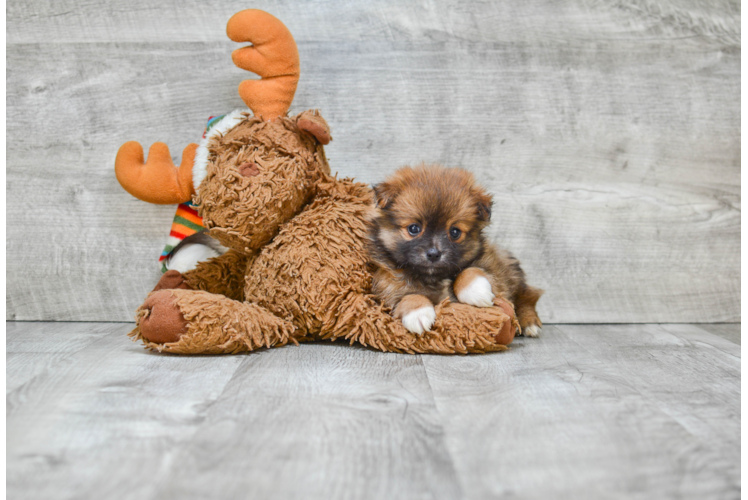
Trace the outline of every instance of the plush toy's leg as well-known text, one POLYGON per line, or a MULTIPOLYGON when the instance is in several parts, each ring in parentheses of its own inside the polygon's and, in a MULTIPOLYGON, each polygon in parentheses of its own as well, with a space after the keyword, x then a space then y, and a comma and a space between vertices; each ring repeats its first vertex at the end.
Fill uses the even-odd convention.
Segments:
POLYGON ((385 351, 415 353, 462 354, 507 350, 506 346, 513 340, 517 325, 512 306, 501 299, 495 299, 496 307, 481 308, 459 303, 451 303, 447 300, 436 306, 437 317, 432 330, 419 335, 408 332, 397 319, 393 318, 388 311, 368 296, 357 294, 351 294, 343 302, 329 338, 344 338, 385 351))
POLYGON ((233 300, 223 296, 202 291, 177 289, 152 292, 136 313, 136 327, 130 335, 136 339, 141 339, 147 347, 161 351, 184 354, 193 353, 215 354, 249 351, 259 348, 277 346, 296 341, 294 336, 295 328, 292 324, 253 304, 233 300))
POLYGON ((218 257, 198 263, 196 268, 183 274, 175 270, 170 270, 163 274, 153 291, 168 289, 203 290, 216 294, 224 295, 235 300, 244 300, 244 279, 250 256, 240 254, 232 250, 229 251, 218 257))
POLYGON ((511 303, 502 297, 494 297, 493 302, 495 307, 500 309, 505 313, 508 318, 508 321, 504 323, 496 337, 497 340, 500 344, 507 345, 511 343, 516 335, 521 331, 520 326, 515 309, 511 303))

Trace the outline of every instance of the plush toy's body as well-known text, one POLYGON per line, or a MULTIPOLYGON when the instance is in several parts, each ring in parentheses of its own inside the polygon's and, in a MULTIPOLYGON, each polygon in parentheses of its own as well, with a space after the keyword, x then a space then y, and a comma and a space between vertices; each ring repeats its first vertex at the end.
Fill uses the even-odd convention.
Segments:
MULTIPOLYGON (((202 263, 184 275, 169 270, 137 312, 137 326, 132 334, 151 348, 174 353, 230 353, 314 339, 345 339, 387 351, 402 352, 465 353, 503 350, 514 337, 516 322, 511 305, 498 299, 494 308, 481 308, 446 302, 437 306, 437 318, 433 330, 420 335, 411 334, 370 296, 371 278, 365 246, 367 234, 366 220, 373 203, 373 191, 366 185, 332 177, 323 148, 331 139, 327 123, 317 112, 309 111, 287 118, 282 102, 290 103, 290 97, 261 98, 254 94, 252 104, 254 114, 235 112, 225 116, 198 147, 188 146, 180 168, 164 169, 162 150, 153 148, 146 164, 139 144, 127 143, 120 150, 117 160, 118 177, 127 190, 144 200, 155 197, 143 192, 143 185, 130 182, 133 178, 160 179, 160 184, 168 184, 172 201, 185 201, 185 194, 196 193, 195 203, 210 234, 229 250, 224 255, 202 263), (159 168, 160 174, 137 173, 149 169, 159 168)), ((254 40, 254 46, 237 51, 255 50, 254 56, 244 59, 246 65, 238 64, 262 75, 268 72, 248 64, 262 64, 261 54, 272 53, 272 45, 288 31, 275 18, 259 11, 244 11, 232 17, 227 31, 236 34, 236 25, 248 30, 262 19, 262 33, 246 33, 242 40, 254 40)), ((282 89, 289 86, 286 80, 277 83, 282 89)))

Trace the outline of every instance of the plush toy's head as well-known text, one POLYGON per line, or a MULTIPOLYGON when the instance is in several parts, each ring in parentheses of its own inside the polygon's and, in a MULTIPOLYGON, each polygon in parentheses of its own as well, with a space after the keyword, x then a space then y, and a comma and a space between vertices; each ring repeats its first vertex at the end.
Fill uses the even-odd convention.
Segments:
MULTIPOLYGON (((240 122, 224 134, 217 134, 209 139, 207 146, 207 162, 204 177, 201 181, 197 172, 195 178, 199 183, 195 200, 209 234, 226 246, 240 252, 248 252, 264 245, 276 234, 280 225, 294 217, 315 194, 317 182, 330 172, 321 141, 302 127, 323 130, 329 137, 329 130, 323 118, 315 112, 307 111, 293 118, 280 117, 270 123, 244 114, 235 118, 240 122)), ((195 166, 199 165, 201 152, 199 148, 195 166)), ((221 121, 232 120, 230 115, 221 121)))
POLYGON ((173 164, 167 147, 161 143, 154 144, 144 164, 142 147, 136 142, 128 142, 120 148, 115 165, 118 180, 128 192, 143 200, 155 203, 179 203, 187 201, 194 195, 205 226, 223 245, 243 253, 249 252, 267 243, 277 232, 280 225, 296 215, 315 193, 317 182, 330 172, 323 148, 331 139, 329 126, 317 111, 307 111, 294 117, 286 116, 294 95, 299 76, 299 59, 296 44, 290 32, 278 19, 263 11, 251 9, 236 13, 228 22, 227 33, 231 40, 253 44, 233 51, 232 58, 236 65, 261 76, 261 80, 244 80, 239 87, 239 94, 253 113, 239 110, 222 117, 210 130, 200 145, 190 145, 184 151, 181 165, 178 170, 173 164))

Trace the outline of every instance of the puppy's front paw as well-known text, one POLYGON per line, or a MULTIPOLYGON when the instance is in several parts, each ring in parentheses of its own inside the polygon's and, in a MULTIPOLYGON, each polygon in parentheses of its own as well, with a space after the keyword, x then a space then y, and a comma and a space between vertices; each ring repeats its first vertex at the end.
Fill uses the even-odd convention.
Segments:
POLYGON ((402 316, 402 323, 405 328, 412 333, 419 334, 419 335, 426 331, 430 330, 434 323, 436 318, 436 313, 433 306, 430 305, 413 310, 402 316))
POLYGON ((472 281, 455 290, 456 297, 460 302, 478 307, 489 307, 493 306, 493 300, 495 296, 492 291, 491 285, 486 277, 478 275, 472 281))
POLYGON ((541 327, 536 324, 532 324, 527 326, 522 330, 522 334, 527 337, 538 337, 541 332, 541 327))

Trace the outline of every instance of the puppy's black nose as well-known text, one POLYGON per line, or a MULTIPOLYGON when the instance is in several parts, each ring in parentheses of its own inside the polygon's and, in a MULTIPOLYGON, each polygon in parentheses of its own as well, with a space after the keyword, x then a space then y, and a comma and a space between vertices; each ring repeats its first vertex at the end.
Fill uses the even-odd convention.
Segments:
POLYGON ((441 257, 441 253, 438 249, 434 248, 430 248, 432 249, 427 250, 426 255, 429 261, 434 262, 438 261, 441 257))

